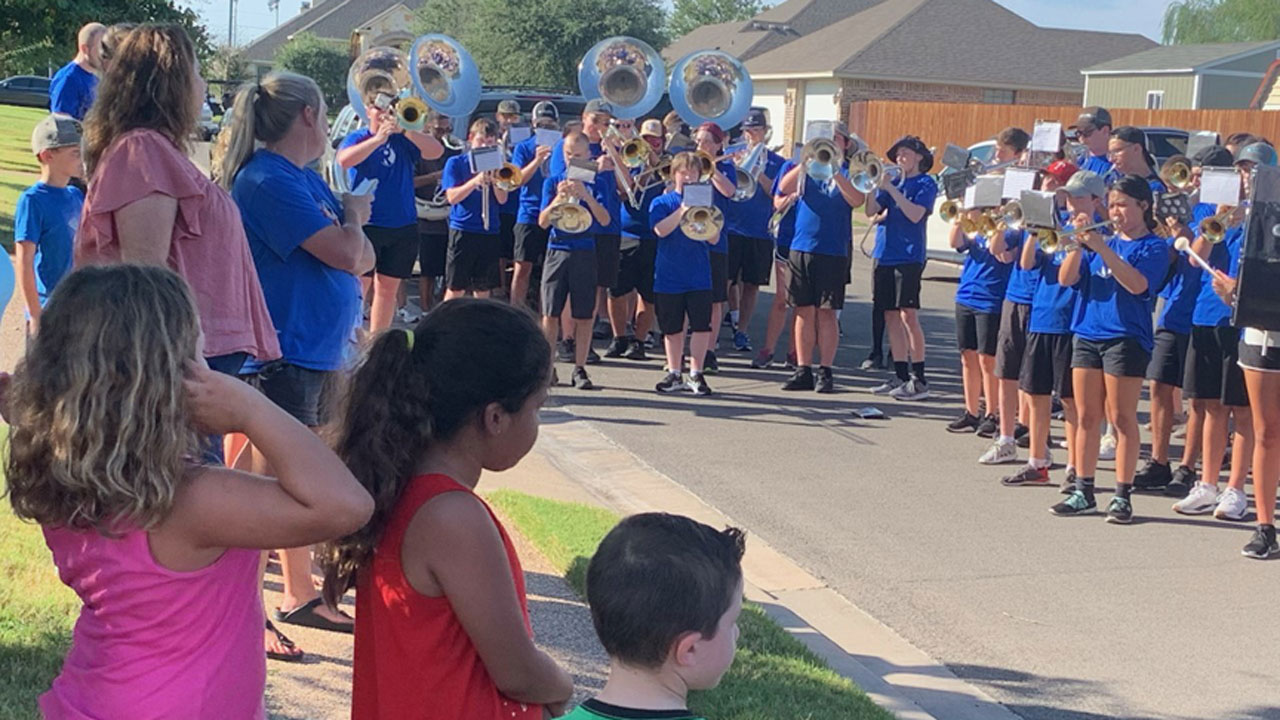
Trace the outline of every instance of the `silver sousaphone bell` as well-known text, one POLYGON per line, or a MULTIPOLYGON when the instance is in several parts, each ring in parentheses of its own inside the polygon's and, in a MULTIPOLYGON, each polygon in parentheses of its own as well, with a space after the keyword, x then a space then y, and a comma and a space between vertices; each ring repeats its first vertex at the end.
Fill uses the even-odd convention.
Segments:
POLYGON ((687 55, 673 65, 669 86, 669 95, 673 107, 684 121, 694 126, 710 120, 726 131, 741 123, 753 102, 753 83, 745 67, 736 57, 719 50, 700 50, 687 55))
POLYGON ((648 114, 660 101, 665 90, 666 70, 662 57, 648 44, 633 37, 617 36, 600 41, 587 52, 579 64, 578 73, 579 89, 586 99, 603 99, 612 105, 614 117, 620 119, 634 119, 648 114))

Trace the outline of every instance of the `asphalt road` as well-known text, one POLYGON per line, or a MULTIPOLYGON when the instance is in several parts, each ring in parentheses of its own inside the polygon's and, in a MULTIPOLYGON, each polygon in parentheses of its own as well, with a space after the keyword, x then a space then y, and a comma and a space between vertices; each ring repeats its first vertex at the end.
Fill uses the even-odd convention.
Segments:
MULTIPOLYGON (((950 435, 943 427, 962 406, 952 320, 956 268, 932 262, 925 274, 923 315, 933 398, 904 404, 866 393, 883 375, 854 370, 868 348, 870 266, 860 258, 845 313, 834 395, 781 392, 782 370, 750 370, 748 355, 728 351, 728 332, 722 337, 721 374, 709 379, 716 394, 709 398, 654 393, 661 362, 608 361, 591 369, 596 391, 556 390, 555 400, 761 537, 910 641, 1026 718, 1081 720, 1099 718, 1280 718, 1280 626, 1276 601, 1280 564, 1246 560, 1239 553, 1253 526, 1177 516, 1163 496, 1136 496, 1137 521, 1128 528, 1106 524, 1101 517, 1055 518, 1046 509, 1062 497, 1052 488, 1002 488, 999 478, 1017 467, 989 468, 976 464, 986 442, 971 435, 950 435), (868 405, 884 409, 890 419, 874 421, 853 418, 851 409, 868 405)), ((1098 479, 1104 505, 1113 482, 1108 462, 1098 479)), ((767 295, 751 334, 760 338, 767 295)))

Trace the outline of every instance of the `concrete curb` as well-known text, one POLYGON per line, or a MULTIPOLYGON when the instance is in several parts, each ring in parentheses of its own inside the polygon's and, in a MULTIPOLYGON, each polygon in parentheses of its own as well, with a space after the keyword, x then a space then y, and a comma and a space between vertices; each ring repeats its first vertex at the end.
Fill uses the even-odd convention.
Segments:
MULTIPOLYGON (((761 605, 772 618, 826 661, 833 669, 857 683, 877 703, 904 720, 943 718, 950 720, 1012 720, 1018 717, 979 689, 965 682, 893 631, 837 594, 834 590, 756 537, 751 537, 744 563, 748 599, 761 605)), ((683 514, 716 527, 738 524, 583 421, 561 408, 545 409, 540 437, 534 450, 514 472, 490 475, 484 483, 488 491, 502 486, 556 499, 606 506, 624 514, 659 510, 683 514)))

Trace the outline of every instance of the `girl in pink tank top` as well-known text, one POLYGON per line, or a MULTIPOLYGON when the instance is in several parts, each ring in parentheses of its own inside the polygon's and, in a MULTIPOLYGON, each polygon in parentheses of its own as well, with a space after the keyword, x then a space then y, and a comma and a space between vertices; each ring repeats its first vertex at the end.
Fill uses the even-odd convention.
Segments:
POLYGON ((79 269, 63 279, 47 305, 38 335, 15 373, 7 397, 11 425, 7 470, 9 499, 17 516, 40 523, 61 578, 84 602, 63 668, 38 704, 46 719, 250 719, 263 717, 265 670, 258 566, 262 548, 291 547, 332 539, 362 526, 373 510, 372 500, 317 436, 241 381, 210 371, 201 360, 202 335, 191 293, 181 277, 161 267, 120 265, 79 269), (234 431, 245 433, 278 470, 278 482, 223 468, 197 466, 200 436, 234 431))
POLYGON ((501 302, 456 298, 431 311, 412 331, 391 330, 378 337, 352 381, 349 398, 340 420, 337 451, 378 503, 371 523, 333 544, 326 555, 324 595, 331 603, 353 586, 357 588, 352 718, 359 720, 542 720, 547 710, 558 717, 572 692, 572 679, 533 643, 520 562, 502 525, 473 491, 483 472, 510 469, 532 448, 551 373, 551 346, 528 314, 501 302))

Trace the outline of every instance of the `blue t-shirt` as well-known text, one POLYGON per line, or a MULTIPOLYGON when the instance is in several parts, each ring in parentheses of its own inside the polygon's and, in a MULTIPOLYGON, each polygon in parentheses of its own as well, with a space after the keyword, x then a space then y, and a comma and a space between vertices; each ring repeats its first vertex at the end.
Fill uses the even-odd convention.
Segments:
POLYGON ((979 235, 968 239, 967 246, 957 251, 966 255, 956 293, 955 303, 983 313, 1000 313, 1011 271, 1011 264, 1002 262, 990 252, 988 241, 984 236, 979 235))
POLYGON ((1089 340, 1100 341, 1129 337, 1136 340, 1149 354, 1153 347, 1153 332, 1152 317, 1156 289, 1165 276, 1169 263, 1168 247, 1164 240, 1156 235, 1150 234, 1142 238, 1131 241, 1116 237, 1108 238, 1107 245, 1146 278, 1148 286, 1146 291, 1135 296, 1118 283, 1099 254, 1087 251, 1081 263, 1080 296, 1072 326, 1074 334, 1089 340))
MULTIPOLYGON (((758 186, 755 195, 741 202, 731 202, 728 222, 730 233, 751 238, 764 239, 769 238, 767 229, 769 220, 773 212, 771 187, 758 186)), ((777 179, 779 168, 783 167, 784 159, 779 155, 770 151, 765 156, 765 176, 777 179)), ((728 178, 733 179, 734 175, 730 174, 728 178)))
POLYGON ((300 246, 314 234, 344 221, 343 209, 323 179, 312 170, 298 167, 286 158, 266 150, 257 150, 235 178, 231 195, 238 205, 269 313, 276 329, 284 361, 312 370, 331 371, 345 367, 344 353, 361 318, 361 289, 358 277, 329 266, 300 246))
MULTIPOLYGON (((1229 326, 1233 310, 1213 290, 1211 277, 1203 277, 1193 313, 1192 319, 1193 325, 1201 327, 1229 326)), ((1208 262, 1212 267, 1225 273, 1232 278, 1237 276, 1240 257, 1244 239, 1244 225, 1240 224, 1228 229, 1222 242, 1212 245, 1208 262)), ((1197 270, 1207 276, 1207 271, 1197 270)))
MULTIPOLYGON (((673 294, 711 289, 711 273, 708 243, 690 239, 679 227, 665 237, 659 237, 655 262, 654 289, 657 293, 673 294)), ((656 226, 679 208, 682 202, 681 193, 673 191, 661 195, 653 200, 649 209, 650 221, 656 226)))
MULTIPOLYGON (((541 207, 543 182, 546 176, 543 170, 547 163, 542 163, 529 177, 518 193, 517 223, 536 224, 541 207)), ((517 144, 512 152, 512 162, 522 168, 529 164, 535 158, 537 148, 536 137, 532 136, 517 144)))
MULTIPOLYGON (((549 227, 548 249, 571 251, 584 250, 595 250, 595 236, 602 232, 602 226, 593 219, 592 223, 583 233, 564 233, 553 226, 549 227)), ((595 181, 584 185, 596 200, 607 208, 606 198, 611 194, 615 194, 615 183, 611 173, 597 173, 595 181)), ((557 195, 557 185, 568 178, 564 175, 553 175, 543 180, 542 199, 542 208, 549 206, 557 195)), ((582 203, 585 210, 586 204, 582 203)))
POLYGON ((1091 155, 1084 163, 1080 169, 1093 172, 1106 179, 1113 167, 1113 163, 1108 158, 1106 154, 1101 155, 1091 155))
POLYGON ((17 201, 14 219, 14 238, 16 242, 27 242, 35 244, 34 266, 36 287, 41 307, 43 307, 59 281, 72 267, 74 240, 80 220, 84 197, 79 189, 73 186, 53 187, 40 181, 22 192, 17 201))
MULTIPOLYGON (((1188 258, 1189 248, 1185 251, 1177 251, 1174 245, 1174 238, 1169 238, 1169 249, 1175 263, 1172 275, 1158 296, 1163 300, 1156 327, 1184 334, 1191 333, 1192 319, 1201 287, 1204 272, 1188 258)), ((1202 212, 1201 208, 1212 208, 1213 206, 1200 203, 1193 211, 1193 218, 1202 212)), ((1198 227, 1198 220, 1193 219, 1193 227, 1198 227)))
POLYGON ((1025 230, 1007 230, 1005 234, 1006 246, 1013 256, 1010 278, 1007 286, 1005 299, 1013 303, 1028 305, 1032 304, 1041 275, 1038 269, 1028 271, 1021 268, 1020 257, 1026 234, 1025 230))
MULTIPOLYGON (((452 205, 449 217, 449 227, 456 230, 482 234, 495 235, 499 233, 498 202, 495 189, 491 184, 487 191, 490 195, 489 220, 489 229, 484 228, 483 205, 483 190, 477 189, 471 192, 462 202, 452 205)), ((470 162, 470 152, 449 159, 444 166, 441 185, 446 190, 463 185, 473 177, 470 162)))
POLYGON ((50 84, 50 112, 68 115, 78 120, 83 120, 95 98, 98 79, 96 75, 72 61, 63 66, 52 78, 50 84))
MULTIPOLYGON (((795 233, 796 217, 794 204, 782 218, 779 223, 775 245, 782 252, 788 252, 795 233)), ((796 164, 788 159, 780 168, 773 184, 772 193, 774 197, 782 195, 780 188, 782 179, 796 164)))
POLYGON ((917 222, 911 222, 899 208, 894 200, 886 190, 876 190, 875 199, 882 209, 887 209, 888 213, 884 221, 877 226, 873 257, 879 265, 891 266, 912 263, 922 263, 926 260, 927 244, 927 220, 933 209, 938 191, 937 183, 929 175, 919 174, 905 180, 896 181, 906 199, 925 208, 925 215, 917 222))
MULTIPOLYGON (((801 180, 804 184, 804 191, 791 211, 796 215, 791 250, 810 253, 842 257, 848 257, 852 241, 852 208, 834 182, 821 183, 807 177, 801 180)), ((848 169, 842 168, 841 173, 847 177, 848 169)))
MULTIPOLYGON (((547 173, 551 175, 561 175, 565 174, 566 166, 563 149, 564 145, 564 140, 563 138, 554 145, 547 164, 547 173)), ((597 142, 589 142, 589 151, 591 159, 595 159, 604 153, 601 143, 597 142)))
MULTIPOLYGON (((658 183, 647 188, 638 199, 638 206, 633 207, 628 201, 621 204, 621 233, 623 237, 634 238, 642 240, 653 240, 657 237, 653 233, 652 225, 649 220, 649 208, 653 200, 665 192, 664 187, 658 183)), ((633 177, 640 172, 641 168, 636 168, 633 172, 633 177)))
MULTIPOLYGON (((733 212, 733 203, 731 197, 723 195, 712 185, 712 193, 715 207, 720 209, 726 222, 722 227, 718 242, 710 247, 710 252, 727 255, 728 249, 729 220, 733 212)), ((716 168, 732 182, 735 174, 735 169, 732 161, 724 160, 716 163, 716 168)))
POLYGON ((1038 250, 1035 271, 1039 277, 1032 303, 1028 327, 1029 332, 1043 334, 1065 334, 1070 332, 1072 319, 1079 294, 1077 287, 1061 285, 1058 281, 1060 267, 1067 254, 1064 250, 1051 254, 1038 250))
MULTIPOLYGON (((361 162, 348 170, 349 183, 353 189, 366 179, 378 179, 378 186, 375 191, 369 225, 386 228, 397 228, 417 224, 417 216, 414 189, 415 167, 422 156, 417 146, 402 134, 396 133, 389 136, 388 140, 361 162)), ((374 135, 368 127, 358 129, 347 135, 340 145, 340 149, 359 144, 374 135)))

